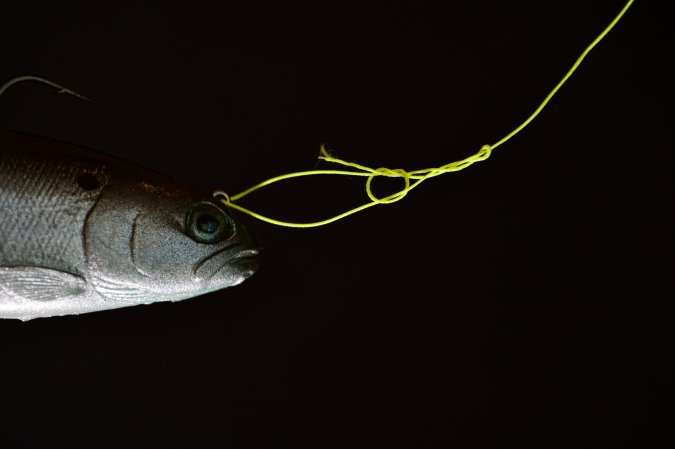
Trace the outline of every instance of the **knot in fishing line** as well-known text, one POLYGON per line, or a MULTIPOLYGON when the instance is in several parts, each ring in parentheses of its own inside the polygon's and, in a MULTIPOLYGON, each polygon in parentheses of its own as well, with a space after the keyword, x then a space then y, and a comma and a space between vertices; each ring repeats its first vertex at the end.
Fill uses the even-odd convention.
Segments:
POLYGON ((479 151, 476 155, 476 157, 480 159, 478 160, 483 160, 488 158, 491 154, 492 150, 492 146, 487 144, 483 145, 479 151))
POLYGON ((384 167, 382 167, 375 170, 375 173, 371 174, 366 181, 366 192, 370 200, 375 203, 382 204, 388 204, 396 202, 404 198, 410 190, 410 181, 411 175, 406 171, 402 169, 391 169, 384 167), (405 184, 403 188, 399 191, 383 198, 379 198, 374 195, 372 191, 372 182, 377 176, 394 177, 398 177, 403 179, 405 184))

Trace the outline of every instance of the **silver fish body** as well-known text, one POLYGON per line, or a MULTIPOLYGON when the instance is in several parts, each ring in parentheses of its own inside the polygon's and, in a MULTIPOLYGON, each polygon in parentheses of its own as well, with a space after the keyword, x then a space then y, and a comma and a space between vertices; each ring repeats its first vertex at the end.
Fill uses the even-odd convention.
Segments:
POLYGON ((89 312, 163 301, 177 301, 241 283, 257 269, 257 250, 249 234, 224 206, 192 189, 153 172, 76 146, 41 138, 0 130, 0 318, 27 319, 89 312))

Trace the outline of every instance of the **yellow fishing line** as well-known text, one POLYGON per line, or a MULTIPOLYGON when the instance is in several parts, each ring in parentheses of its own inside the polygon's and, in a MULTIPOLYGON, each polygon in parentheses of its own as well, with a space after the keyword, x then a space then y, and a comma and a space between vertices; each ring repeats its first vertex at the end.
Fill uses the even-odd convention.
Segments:
POLYGON ((266 222, 281 226, 296 228, 305 228, 321 226, 331 223, 376 205, 393 203, 401 200, 413 189, 426 180, 443 174, 461 170, 477 162, 487 159, 493 150, 513 137, 537 117, 552 98, 576 70, 587 55, 611 30, 619 21, 634 1, 629 0, 620 12, 583 52, 570 69, 561 80, 550 92, 536 109, 525 121, 504 137, 492 145, 484 145, 477 153, 462 160, 449 163, 440 167, 409 171, 399 169, 379 168, 375 169, 352 162, 345 161, 331 156, 322 145, 319 159, 354 169, 352 170, 314 170, 291 173, 271 178, 229 198, 221 192, 214 192, 214 196, 220 196, 223 203, 232 208, 266 222), (277 182, 294 178, 314 175, 342 175, 367 177, 365 187, 370 202, 364 204, 335 216, 324 220, 308 223, 293 223, 269 218, 238 205, 236 201, 261 188, 277 182), (405 185, 400 191, 382 198, 378 198, 372 193, 371 186, 373 179, 380 176, 396 178, 402 178, 405 185))

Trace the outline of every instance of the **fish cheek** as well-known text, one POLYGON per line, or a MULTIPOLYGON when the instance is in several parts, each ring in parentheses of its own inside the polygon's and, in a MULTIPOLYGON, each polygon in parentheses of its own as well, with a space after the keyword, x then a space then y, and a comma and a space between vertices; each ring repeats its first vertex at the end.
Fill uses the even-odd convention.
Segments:
POLYGON ((151 278, 155 282, 160 282, 172 290, 181 289, 196 281, 192 268, 202 255, 203 249, 185 235, 182 222, 175 216, 160 216, 143 214, 137 218, 131 245, 131 261, 138 271, 151 278))

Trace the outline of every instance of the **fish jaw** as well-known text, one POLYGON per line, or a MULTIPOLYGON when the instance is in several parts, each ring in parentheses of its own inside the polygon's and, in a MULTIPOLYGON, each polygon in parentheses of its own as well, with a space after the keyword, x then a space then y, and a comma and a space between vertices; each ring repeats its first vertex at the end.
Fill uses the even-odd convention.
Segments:
POLYGON ((203 293, 210 292, 233 286, 239 285, 254 274, 260 266, 257 257, 260 251, 256 248, 241 249, 239 248, 233 248, 228 251, 220 251, 206 258, 198 263, 193 271, 195 275, 195 281, 201 285, 201 289, 203 293))

